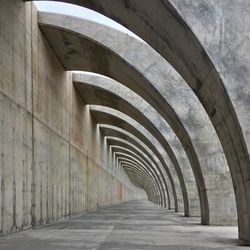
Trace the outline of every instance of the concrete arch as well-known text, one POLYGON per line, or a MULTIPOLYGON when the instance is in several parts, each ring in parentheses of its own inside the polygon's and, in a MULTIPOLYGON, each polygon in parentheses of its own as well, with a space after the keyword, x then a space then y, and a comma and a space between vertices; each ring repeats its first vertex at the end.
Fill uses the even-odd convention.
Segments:
MULTIPOLYGON (((108 47, 108 51, 103 50, 98 44, 90 45, 85 41, 83 45, 81 40, 81 45, 88 51, 98 51, 98 57, 102 55, 103 64, 110 66, 104 67, 83 62, 75 55, 80 53, 79 44, 75 45, 76 51, 72 52, 71 48, 76 41, 69 38, 67 34, 62 31, 63 35, 62 40, 70 44, 70 49, 65 59, 63 52, 63 44, 54 46, 56 51, 61 46, 58 57, 66 64, 66 68, 70 65, 69 61, 74 61, 75 65, 82 67, 90 67, 93 71, 113 77, 133 89, 147 100, 154 106, 174 130, 185 149, 192 167, 196 176, 196 181, 198 184, 198 189, 201 202, 201 211, 202 223, 207 224, 235 224, 236 212, 234 200, 234 195, 230 175, 228 171, 228 167, 219 141, 212 126, 209 122, 208 116, 204 116, 200 120, 195 111, 193 114, 202 127, 198 126, 200 132, 194 133, 192 125, 189 131, 193 136, 192 141, 190 135, 186 130, 192 120, 188 118, 185 122, 185 128, 180 119, 176 114, 174 109, 175 105, 170 106, 166 98, 161 94, 167 94, 169 91, 162 92, 163 87, 161 81, 165 79, 162 77, 157 85, 154 81, 160 75, 164 74, 165 68, 170 66, 152 51, 145 56, 139 61, 140 53, 133 54, 136 50, 145 44, 138 43, 134 49, 132 54, 124 51, 120 52, 119 48, 113 48, 114 42, 103 40, 101 36, 90 34, 90 40, 98 40, 99 43, 103 43, 108 47), (224 187, 219 184, 214 177, 214 172, 207 171, 212 168, 218 172, 218 176, 222 176, 224 187), (137 72, 125 67, 122 72, 118 70, 124 66, 123 59, 139 72, 137 72), (118 61, 115 54, 109 55, 111 50, 121 55, 123 60, 118 61), (150 58, 150 63, 146 62, 147 66, 143 65, 138 65, 138 61, 142 62, 146 58, 150 58), (217 206, 213 205, 223 200, 223 209, 218 210, 217 206), (201 143, 204 139, 203 133, 210 135, 205 136, 205 140, 212 143, 201 143), (128 75, 131 82, 125 82, 128 75), (210 203, 207 199, 207 192, 210 197, 210 203), (214 192, 214 188, 220 190, 220 192, 214 192), (201 179, 206 175, 206 180, 201 179), (205 117, 206 122, 202 121, 205 117), (199 157, 196 156, 198 151, 199 157), (154 86, 150 83, 154 82, 154 86), (152 52, 155 57, 152 57, 152 52)), ((56 29, 45 28, 46 37, 50 37, 50 43, 54 44, 60 40, 60 35, 55 35, 56 29), (51 40, 56 39, 56 42, 51 40)), ((92 60, 96 60, 97 64, 102 60, 95 58, 94 54, 90 52, 92 60)), ((80 33, 82 28, 74 26, 72 29, 80 33)), ((119 44, 128 40, 119 37, 119 44)), ((189 95, 182 104, 186 107, 185 103, 190 97, 189 95)), ((105 32, 111 35, 111 30, 106 29, 105 32)), ((198 101, 195 103, 203 110, 198 101)), ((130 38, 129 43, 130 47, 132 42, 130 38)), ((168 97, 175 96, 170 94, 168 97)), ((180 101, 178 98, 178 105, 180 101)), ((146 50, 144 46, 143 50, 146 50)))
MULTIPOLYGON (((143 160, 144 165, 151 166, 151 169, 155 168, 155 170, 157 169, 157 165, 156 165, 150 160, 148 156, 133 144, 125 140, 115 137, 105 137, 108 138, 107 142, 112 146, 116 145, 116 149, 117 151, 117 147, 124 148, 128 149, 127 150, 127 151, 131 151, 130 153, 134 158, 135 156, 136 155, 140 155, 141 161, 143 160)), ((172 188, 172 186, 170 180, 166 178, 167 188, 165 191, 167 192, 168 202, 169 200, 168 207, 171 208, 175 208, 176 211, 175 203, 176 204, 175 196, 176 194, 172 188)), ((156 173, 155 175, 160 177, 159 174, 156 173)), ((160 163, 159 162, 158 166, 161 167, 160 163)))
MULTIPOLYGON (((141 177, 141 183, 143 183, 143 186, 140 188, 144 188, 142 189, 147 190, 147 193, 150 193, 151 190, 155 190, 155 185, 149 177, 135 167, 134 166, 133 164, 130 164, 125 161, 126 162, 121 161, 121 166, 130 177, 130 178, 133 183, 133 176, 136 177, 134 176, 140 177, 141 177), (133 175, 132 177, 131 175, 131 172, 127 170, 132 170, 133 175), (147 186, 152 186, 152 188, 151 188, 147 186)), ((154 197, 156 197, 153 201, 158 204, 159 203, 158 200, 159 198, 157 197, 156 190, 154 193, 154 197)))
MULTIPOLYGON (((136 73, 132 70, 119 58, 112 63, 112 72, 110 76, 108 70, 102 69, 102 66, 100 65, 96 68, 94 63, 89 64, 88 62, 84 62, 82 66, 81 62, 83 57, 81 57, 80 62, 78 59, 74 60, 72 59, 77 53, 75 50, 72 54, 72 48, 71 52, 67 55, 66 64, 70 64, 70 60, 77 63, 73 65, 65 65, 65 60, 64 63, 65 67, 70 69, 70 66, 76 69, 87 69, 113 77, 119 80, 125 84, 130 84, 129 87, 144 95, 143 97, 146 98, 146 97, 141 88, 145 89, 145 86, 149 86, 150 89, 146 92, 157 94, 158 92, 158 96, 153 98, 149 98, 151 103, 156 107, 157 105, 151 101, 158 101, 166 104, 166 101, 151 84, 144 76, 142 77, 141 73, 136 73), (124 82, 127 77, 132 80, 124 82), (122 71, 118 70, 123 67, 122 71)), ((208 223, 209 213, 206 189, 201 170, 199 166, 199 162, 192 144, 190 139, 188 139, 185 148, 193 167, 194 167, 196 176, 196 180, 200 197, 202 223, 207 224, 208 223)), ((108 52, 98 45, 90 45, 91 42, 89 41, 85 51, 91 51, 91 47, 95 51, 99 50, 98 55, 105 54, 104 58, 108 58, 109 50, 108 52)), ((169 105, 167 107, 161 108, 161 114, 165 116, 168 120, 169 118, 166 114, 166 110, 170 111, 169 110, 169 105)), ((50 38, 52 37, 58 41, 60 41, 60 36, 55 35, 55 30, 49 30, 54 33, 50 38)), ((92 54, 90 59, 94 60, 100 64, 102 60, 95 58, 93 54, 92 54)), ((172 118, 178 120, 176 115, 171 108, 172 118)), ((43 27, 43 31, 45 32, 48 38, 48 30, 49 28, 43 27)), ((179 130, 181 131, 180 126, 176 129, 177 134, 181 134, 179 130)), ((65 32, 63 40, 67 40, 67 35, 65 32)), ((188 135, 184 130, 183 126, 183 134, 188 135)), ((60 55, 58 55, 62 62, 63 60, 60 55)), ((108 65, 108 63, 103 61, 103 64, 108 65)), ((116 57, 111 55, 111 58, 115 59, 116 57)), ((65 45, 62 45, 60 51, 63 51, 62 47, 65 45)), ((53 41, 50 40, 50 43, 53 44, 53 41)), ((158 103, 158 107, 162 105, 158 103)), ((182 187, 184 184, 182 181, 182 187)), ((43 20, 41 23, 45 22, 43 20)), ((58 48, 53 48, 56 50, 58 48)), ((181 123, 178 124, 182 126, 181 123)), ((186 138, 189 138, 187 135, 186 138)), ((50 25, 52 25, 53 21, 50 25)))
POLYGON ((159 180, 159 183, 161 187, 161 190, 163 190, 163 196, 166 200, 166 195, 164 195, 166 191, 168 202, 168 207, 171 208, 175 207, 175 210, 177 210, 175 206, 175 200, 176 199, 172 198, 172 202, 170 205, 170 196, 174 197, 174 194, 175 196, 173 189, 171 189, 171 184, 166 176, 160 174, 160 168, 162 167, 161 164, 151 160, 147 153, 146 153, 139 148, 134 144, 133 144, 126 140, 116 137, 106 136, 107 140, 113 151, 119 151, 124 150, 128 151, 125 153, 129 154, 138 160, 143 161, 144 166, 145 165, 149 167, 147 168, 152 170, 152 174, 159 180), (165 186, 163 185, 164 181, 167 182, 165 186), (113 146, 116 145, 116 146, 114 150, 113 146), (171 196, 170 193, 171 192, 173 193, 171 196))
MULTIPOLYGON (((96 86, 89 84, 81 82, 82 83, 74 83, 83 99, 87 104, 91 104, 108 106, 117 109, 119 109, 126 114, 132 117, 153 133, 156 138, 160 141, 165 150, 167 143, 165 139, 149 119, 144 116, 141 112, 126 101, 117 95, 103 88, 96 86)), ((171 174, 168 169, 165 169, 169 177, 174 194, 175 200, 175 207, 178 207, 176 193, 175 189, 178 187, 180 189, 177 178, 174 184, 173 178, 171 174)), ((175 178, 178 176, 174 176, 175 178)))
MULTIPOLYGON (((216 222, 215 218, 219 217, 224 223, 229 224, 234 224, 236 217, 232 216, 236 214, 232 211, 235 211, 234 202, 234 197, 231 191, 233 192, 231 180, 229 173, 229 171, 224 168, 223 161, 224 158, 220 159, 215 158, 215 160, 219 160, 218 162, 214 161, 214 166, 207 167, 210 166, 205 164, 202 168, 203 176, 206 186, 208 198, 210 204, 209 209, 210 213, 215 216, 209 218, 214 220, 214 224, 220 224, 220 220, 216 223, 216 222), (218 204, 222 204, 222 200, 224 205, 222 209, 218 213, 218 204), (223 164, 221 167, 222 171, 217 171, 219 163, 223 164), (218 175, 221 179, 213 178, 218 175), (216 188, 219 192, 213 192, 216 188), (226 171, 224 174, 224 170, 226 171)), ((163 140, 167 141, 162 138, 164 133, 164 120, 160 122, 162 118, 158 115, 159 116, 154 116, 155 110, 151 107, 142 99, 137 95, 132 92, 123 86, 117 85, 117 83, 109 79, 99 80, 99 76, 85 76, 85 74, 81 74, 77 75, 74 75, 75 82, 83 82, 94 85, 101 88, 106 84, 104 88, 111 92, 120 96, 126 100, 138 109, 143 111, 144 115, 148 117, 154 123, 161 135, 158 135, 157 139, 160 141, 165 150, 165 151, 169 153, 170 158, 174 164, 177 173, 180 180, 181 178, 178 169, 180 169, 176 158, 173 154, 170 147, 168 143, 164 144, 163 140), (144 106, 145 110, 142 110, 144 106)), ((206 151, 211 145, 209 145, 205 148, 201 147, 202 150, 206 151)), ((154 136, 158 133, 154 131, 154 136)), ((216 146, 216 144, 212 144, 212 146, 216 146)), ((219 152, 216 153, 220 154, 219 152)))
POLYGON ((152 193, 150 189, 145 187, 147 183, 145 183, 145 179, 143 182, 143 178, 139 177, 139 179, 137 174, 136 176, 136 174, 132 172, 133 173, 127 173, 127 175, 130 175, 130 179, 132 179, 132 181, 130 182, 134 183, 134 185, 139 187, 145 190, 145 192, 147 195, 149 201, 154 202, 155 202, 154 199, 153 194, 150 193, 152 193))
MULTIPOLYGON (((152 120, 153 114, 156 111, 152 108, 141 98, 130 90, 114 81, 104 78, 104 83, 97 80, 100 78, 103 79, 101 76, 96 76, 92 79, 84 76, 81 74, 74 77, 75 85, 85 101, 89 104, 102 105, 111 107, 115 109, 118 109, 129 116, 132 117, 154 135, 155 138, 159 141, 161 145, 167 153, 171 153, 168 162, 168 168, 173 167, 173 173, 176 171, 179 180, 174 180, 175 184, 175 188, 179 187, 179 189, 186 190, 186 188, 180 168, 171 148, 165 138, 160 131, 163 124, 159 125, 157 121, 161 119, 160 115, 157 116, 157 120, 152 120), (148 108, 144 111, 143 109, 144 104, 148 108), (174 161, 172 166, 171 159, 174 161)), ((183 194, 184 199, 187 199, 185 192, 183 191, 182 196, 183 194)), ((194 172, 196 174, 196 178, 199 172, 194 172)), ((197 187, 200 183, 196 181, 197 187)), ((175 178, 175 174, 171 175, 175 178)), ((187 205, 187 202, 183 203, 187 205)), ((205 212, 209 214, 209 211, 205 212)), ((213 200, 213 197, 210 198, 213 200)), ((167 157, 168 155, 164 156, 167 157)))
POLYGON ((143 189, 144 189, 147 194, 149 200, 154 203, 157 203, 157 197, 156 193, 155 188, 150 179, 146 176, 144 178, 140 175, 139 175, 133 171, 127 170, 126 172, 129 177, 130 178, 132 183, 133 183, 137 186, 143 189))
MULTIPOLYGON (((145 180, 143 180, 140 176, 138 179, 138 175, 136 175, 132 172, 130 173, 131 179, 133 179, 132 183, 134 183, 134 185, 139 187, 142 188, 145 186, 145 180)), ((151 202, 156 203, 155 196, 153 192, 151 191, 155 189, 144 188, 146 189, 144 189, 151 202)))
MULTIPOLYGON (((140 152, 137 151, 137 155, 134 151, 137 149, 133 148, 132 150, 131 146, 129 146, 125 145, 130 148, 130 150, 127 148, 121 147, 117 147, 119 146, 114 147, 114 144, 111 144, 111 148, 113 152, 117 155, 117 152, 124 154, 125 154, 128 156, 133 157, 133 159, 137 159, 137 160, 142 162, 142 163, 146 168, 149 173, 153 176, 159 187, 159 189, 161 193, 162 198, 162 202, 161 205, 165 207, 166 207, 168 196, 169 195, 165 195, 166 191, 168 190, 167 186, 163 185, 164 181, 163 178, 165 178, 164 176, 160 175, 160 173, 156 171, 156 170, 149 161, 142 156, 140 152)), ((169 205, 168 203, 168 207, 170 207, 169 205)), ((153 165, 156 166, 157 168, 157 165, 153 165)))
MULTIPOLYGON (((99 124, 99 127, 104 135, 106 136, 117 137, 126 140, 131 143, 133 144, 147 155, 151 161, 156 165, 154 166, 158 166, 157 159, 153 152, 143 143, 137 138, 130 134, 126 131, 119 130, 119 129, 114 127, 110 127, 104 126, 99 124)), ((166 177, 163 173, 161 167, 157 168, 158 173, 156 173, 156 171, 157 170, 153 169, 154 173, 159 175, 161 177, 162 183, 161 185, 165 187, 163 190, 167 190, 167 184, 165 179, 166 177)), ((167 203, 163 204, 166 205, 166 204, 167 203)), ((165 199, 166 201, 166 196, 165 199)))
MULTIPOLYGON (((188 144, 190 144, 189 146, 183 147, 188 151, 189 159, 192 163, 193 162, 192 166, 195 166, 196 170, 194 171, 199 177, 195 178, 198 185, 201 203, 202 222, 205 223, 206 220, 208 220, 208 216, 209 212, 207 198, 206 190, 203 178, 201 171, 199 167, 199 162, 194 150, 193 146, 191 145, 191 141, 189 140, 188 144), (192 151, 191 153, 190 155, 190 151, 192 151)), ((124 84, 124 79, 127 78, 128 73, 130 75, 129 78, 133 77, 132 78, 132 82, 128 81, 131 85, 133 82, 133 86, 129 86, 132 88, 134 85, 138 86, 136 87, 141 86, 140 81, 144 80, 143 87, 150 85, 150 83, 139 75, 135 76, 137 74, 135 74, 127 67, 126 69, 126 64, 122 66, 125 66, 126 70, 120 71, 119 72, 119 67, 121 67, 121 64, 125 64, 123 62, 118 60, 116 63, 112 64, 112 69, 113 67, 115 68, 118 66, 116 75, 110 75, 117 79, 121 79, 124 84), (119 75, 121 75, 121 78, 119 78, 119 75)), ((103 73, 101 65, 99 65, 96 69, 94 65, 95 64, 88 65, 88 62, 84 62, 84 65, 78 66, 80 65, 77 65, 81 61, 84 56, 79 60, 75 60, 76 64, 72 66, 73 65, 70 65, 76 69, 85 69, 93 70, 96 72, 103 73)), ((69 60, 69 58, 73 59, 72 58, 76 53, 76 51, 67 55, 66 64, 74 60, 69 60)), ((156 93, 157 91, 158 90, 152 89, 151 85, 151 90, 148 92, 152 93, 156 93)), ((163 97, 159 99, 159 95, 158 97, 151 99, 163 101, 163 97)), ((166 117, 166 109, 165 107, 164 112, 162 108, 162 115, 163 113, 166 117)), ((99 50, 98 55, 104 53, 106 57, 106 55, 104 51, 100 52, 99 50)), ((93 61, 95 59, 92 54, 91 58, 92 58, 93 61)), ((108 74, 105 70, 104 74, 108 75, 108 74)), ((181 183, 182 186, 186 183, 182 182, 181 183)), ((53 34, 54 39, 56 37, 54 33, 53 34)), ((114 68, 112 74, 116 71, 114 68)), ((67 64, 66 68, 70 68, 67 64)), ((63 38, 67 40, 66 35, 66 36, 63 38)), ((91 51, 91 48, 89 48, 88 51, 91 51)), ((107 62, 104 62, 105 65, 107 65, 107 62)), ((172 154, 172 158, 174 158, 174 155, 172 154)), ((166 144, 166 147, 168 147, 168 144, 166 144)), ((47 32, 43 31, 48 35, 47 32)), ((95 52, 97 48, 95 47, 95 52)), ((177 133, 179 129, 178 127, 177 131, 177 133)), ((60 40, 58 37, 56 38, 60 40)), ((55 50, 58 48, 54 48, 55 50)), ((184 132, 184 134, 188 134, 186 133, 184 132)), ((176 115, 173 116, 176 117, 176 115)), ((101 60, 96 60, 99 61, 101 60)), ((185 189, 184 187, 183 190, 185 189)))
POLYGON ((154 191, 154 199, 151 201, 153 202, 159 205, 160 205, 161 201, 158 200, 160 200, 159 195, 158 189, 155 188, 155 185, 149 177, 135 167, 130 167, 135 165, 131 164, 131 165, 128 164, 127 166, 126 162, 124 163, 121 162, 121 166, 125 171, 131 180, 132 183, 133 181, 133 177, 131 177, 131 172, 127 170, 132 170, 132 174, 133 172, 134 176, 136 176, 141 178, 142 182, 144 181, 143 187, 142 187, 145 191, 147 186, 148 188, 146 189, 148 190, 147 193, 149 193, 151 189, 152 190, 154 191), (149 185, 151 187, 148 187, 149 185))
MULTIPOLYGON (((151 178, 154 183, 156 184, 159 191, 160 194, 160 192, 159 185, 156 183, 160 181, 157 181, 157 179, 155 179, 155 175, 152 173, 151 168, 147 168, 150 166, 146 165, 148 164, 144 165, 143 160, 134 157, 134 154, 131 154, 132 150, 131 152, 124 150, 123 152, 122 147, 120 151, 118 147, 117 150, 115 152, 114 156, 117 160, 118 164, 125 163, 125 162, 128 164, 134 164, 134 166, 138 168, 138 172, 140 169, 142 173, 143 171, 145 174, 146 175, 151 178)), ((126 149, 125 147, 124 149, 126 149)))
MULTIPOLYGON (((132 134, 139 139, 151 149, 160 160, 163 166, 166 164, 159 149, 161 146, 151 133, 149 132, 140 124, 134 120, 130 117, 119 111, 107 107, 92 105, 90 105, 90 110, 92 115, 94 116, 97 123, 102 124, 107 124, 113 127, 114 125, 121 129, 125 130, 132 134)), ((188 201, 190 206, 189 209, 189 214, 187 214, 187 210, 185 210, 185 216, 199 216, 200 214, 198 193, 196 187, 194 176, 184 166, 181 165, 184 179, 187 188, 188 194, 188 201)))
POLYGON ((191 30, 182 19, 178 13, 173 7, 169 1, 162 1, 158 0, 153 2, 149 1, 130 1, 129 4, 123 1, 101 2, 94 0, 90 2, 80 1, 67 1, 69 2, 88 7, 98 11, 118 21, 138 34, 167 59, 183 77, 196 93, 207 112, 215 127, 221 141, 231 172, 235 188, 239 223, 239 234, 241 239, 249 240, 250 223, 249 219, 250 207, 248 200, 250 190, 248 181, 250 174, 249 168, 250 162, 248 149, 236 114, 233 106, 225 88, 214 66, 197 39, 193 34, 191 30), (152 10, 158 14, 152 16, 152 10), (164 23, 170 25, 160 25, 164 23), (246 216, 239 216, 243 214, 246 216))
POLYGON ((160 178, 159 174, 156 173, 154 168, 151 163, 146 160, 145 162, 145 158, 134 148, 131 148, 131 146, 125 145, 124 144, 119 146, 117 146, 117 141, 116 144, 114 144, 111 146, 115 156, 120 155, 125 155, 128 157, 133 158, 133 159, 141 162, 140 165, 143 164, 154 178, 159 186, 162 194, 162 199, 163 203, 160 205, 164 205, 166 207, 171 208, 170 199, 168 188, 167 186, 164 188, 161 182, 162 182, 161 178, 160 178), (137 154, 141 155, 139 156, 139 158, 137 154))
POLYGON ((139 173, 143 173, 152 183, 157 191, 157 204, 162 205, 162 200, 163 202, 164 197, 162 197, 162 193, 158 182, 154 175, 151 175, 151 172, 147 170, 147 167, 137 159, 132 156, 129 154, 124 153, 120 153, 118 150, 116 154, 115 152, 115 156, 118 162, 118 164, 120 164, 122 165, 126 163, 126 165, 133 165, 134 167, 135 172, 139 173))
POLYGON ((115 144, 111 147, 116 150, 114 150, 114 156, 117 160, 118 164, 119 164, 122 162, 132 163, 136 166, 142 171, 151 178, 158 187, 159 193, 160 191, 159 180, 155 179, 158 177, 150 170, 152 170, 152 166, 151 166, 144 162, 144 161, 140 156, 138 157, 137 158, 135 152, 124 147, 121 147, 115 145, 115 144))

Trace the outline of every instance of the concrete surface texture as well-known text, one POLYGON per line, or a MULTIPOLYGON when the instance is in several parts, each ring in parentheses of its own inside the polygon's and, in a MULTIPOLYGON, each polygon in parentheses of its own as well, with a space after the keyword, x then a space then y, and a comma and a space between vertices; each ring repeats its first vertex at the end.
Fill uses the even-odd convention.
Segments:
MULTIPOLYGON (((141 164, 145 168, 150 168, 151 165, 151 169, 155 168, 155 163, 139 148, 128 141, 116 137, 106 136, 107 140, 111 147, 114 153, 116 153, 115 157, 116 155, 117 157, 117 148, 112 147, 114 146, 114 145, 128 149, 127 153, 129 152, 130 155, 137 158, 141 164)), ((175 204, 174 195, 172 191, 170 188, 167 189, 170 190, 169 195, 170 197, 171 195, 170 204, 175 204)), ((158 170, 158 174, 156 169, 156 171, 155 171, 151 170, 156 174, 156 176, 160 177, 161 176, 158 170)), ((162 186, 161 193, 165 194, 164 193, 165 189, 164 190, 162 186)), ((165 197, 165 196, 161 194, 161 199, 165 197)), ((168 184, 168 188, 169 187, 169 183, 166 184, 168 184)), ((170 206, 171 209, 171 205, 170 206)))
MULTIPOLYGON (((183 179, 183 174, 189 175, 184 178, 189 179, 195 178, 192 172, 180 167, 172 149, 164 137, 168 133, 174 134, 159 113, 144 100, 139 96, 127 88, 112 80, 102 77, 85 74, 76 75, 74 74, 73 78, 80 93, 87 103, 103 105, 118 109, 135 119, 151 132, 158 139, 167 154, 164 158, 173 178, 177 195, 178 201, 182 198, 178 198, 178 194, 182 193, 184 200, 189 198, 186 189, 186 184, 183 179), (144 117, 152 123, 148 125, 138 112, 138 110, 142 113, 144 117), (135 107, 136 111, 125 105, 124 100, 135 107), (106 90, 117 96, 122 99, 109 96, 106 90), (179 179, 175 180, 176 172, 179 179), (101 92, 100 88, 104 89, 106 91, 101 92), (86 91, 86 83, 88 87, 88 91, 86 91), (183 187, 179 187, 181 183, 183 187)), ((223 169, 223 161, 220 161, 213 153, 211 157, 209 154, 209 160, 213 165, 213 166, 206 164, 202 165, 203 178, 205 182, 208 201, 209 210, 210 224, 234 224, 236 220, 236 209, 235 207, 233 190, 228 168, 227 169, 223 169), (216 167, 216 160, 222 164, 216 167), (214 192, 214 188, 218 190, 218 192, 214 192)), ((202 143, 203 139, 199 139, 199 148, 205 151, 209 148, 207 146, 204 150, 202 143)), ((211 146, 217 147, 214 143, 208 143, 211 141, 205 141, 211 146)), ((192 190, 195 188, 191 186, 188 188, 192 190)), ((188 181, 187 184, 192 184, 192 181, 188 181)), ((198 126, 199 122, 194 124, 198 126)), ((190 126, 194 126, 192 122, 190 126)), ((163 151, 161 155, 165 155, 163 151)), ((187 201, 186 204, 191 203, 187 201)), ((198 156, 202 159, 201 155, 198 156)), ((218 152, 214 154, 220 154, 218 152)))
MULTIPOLYGON (((201 219, 204 224, 234 224, 236 221, 236 205, 232 202, 234 195, 228 167, 220 144, 214 129, 209 119, 204 110, 192 91, 163 58, 147 45, 141 41, 118 32, 113 32, 113 30, 104 26, 97 28, 95 23, 76 18, 74 20, 65 16, 45 13, 39 14, 39 21, 41 28, 66 69, 91 71, 105 75, 113 78, 127 86, 148 101, 169 124, 181 142, 193 167, 197 185, 199 191, 201 204, 201 219), (220 210, 214 205, 223 200, 221 206, 225 208, 220 210), (215 186, 220 192, 214 192, 215 186), (84 56, 87 50, 89 56, 84 56), (72 45, 75 49, 72 53, 72 45), (98 33, 94 32, 98 29, 98 33), (217 178, 213 178, 216 174, 217 178), (221 180, 217 177, 221 176, 221 180)), ((169 127, 168 131, 165 127, 165 135, 174 134, 169 127)), ((177 167, 179 162, 171 156, 173 164, 177 167)), ((160 119, 155 118, 161 127, 160 119)), ((148 108, 144 107, 146 113, 148 108)), ((179 181, 184 185, 182 180, 179 181)))
POLYGON ((1 152, 1 190, 0 194, 1 210, 0 217, 1 235, 15 232, 49 223, 75 215, 80 215, 86 210, 92 210, 124 201, 146 196, 145 192, 138 189, 129 179, 124 171, 114 172, 109 163, 109 149, 103 136, 100 132, 87 107, 73 86, 71 73, 65 71, 40 31, 37 22, 37 13, 35 7, 30 4, 25 4, 21 1, 2 1, 0 10, 2 27, 1 32, 1 104, 0 108, 1 126, 0 144, 1 152), (8 25, 3 18, 10 18, 12 27, 8 25), (9 63, 7 54, 12 55, 9 63))
POLYGON ((29 231, 9 236, 0 240, 0 248, 5 250, 20 249, 18 250, 41 249, 72 249, 125 250, 153 249, 166 250, 181 250, 185 249, 196 250, 217 250, 230 249, 234 250, 247 249, 239 244, 242 244, 236 240, 237 236, 237 227, 230 227, 202 226, 198 224, 198 219, 183 218, 179 213, 175 214, 151 203, 147 201, 133 201, 110 208, 102 209, 97 212, 88 213, 79 218, 75 218, 62 222, 40 228, 34 231, 29 231))
MULTIPOLYGON (((132 103, 130 103, 124 99, 123 99, 118 95, 108 90, 104 86, 102 87, 96 86, 81 82, 76 82, 75 84, 80 94, 87 104, 103 105, 108 107, 117 108, 121 110, 128 115, 132 116, 136 120, 141 123, 149 130, 153 131, 156 138, 161 140, 162 146, 166 142, 164 138, 160 132, 157 129, 151 120, 140 112, 140 110, 134 107, 132 103)), ((176 190, 180 187, 176 186, 180 183, 174 183, 173 177, 170 172, 168 168, 165 168, 167 174, 170 182, 174 197, 175 201, 175 208, 177 208, 177 194, 176 190)))
POLYGON ((205 109, 217 133, 225 154, 230 170, 235 189, 240 237, 249 241, 250 219, 250 210, 249 201, 250 185, 249 178, 250 174, 249 139, 249 121, 246 106, 249 106, 249 84, 248 80, 249 68, 249 52, 247 32, 249 28, 249 4, 244 1, 213 1, 209 4, 205 1, 185 1, 184 5, 179 1, 174 0, 170 1, 150 1, 146 0, 140 1, 104 1, 93 0, 87 2, 83 0, 68 0, 67 2, 73 3, 90 8, 118 21, 143 39, 164 57, 180 74, 197 96, 205 109), (215 42, 220 53, 215 52, 214 43, 215 42), (232 45, 240 49, 234 51, 232 45), (184 6, 190 6, 190 9, 186 10, 184 6), (234 83, 240 81, 240 87, 234 83), (211 20, 208 26, 206 20, 211 20), (242 41, 245 46, 240 46, 242 41), (193 34, 193 28, 197 32, 193 34), (196 22, 197 17, 200 21, 196 22))
POLYGON ((141 37, 144 41, 101 24, 70 16, 51 13, 39 13, 31 1, 19 0, 0 0, 0 249, 240 249, 250 242, 250 114, 249 90, 250 62, 249 34, 250 20, 250 4, 245 1, 221 0, 154 0, 128 1, 106 0, 71 0, 65 1, 93 9, 121 23, 141 37), (91 72, 74 73, 72 69, 91 72))
MULTIPOLYGON (((178 203, 178 207, 176 207, 176 211, 180 211, 181 207, 183 207, 183 196, 187 207, 188 201, 186 187, 183 178, 181 170, 176 158, 170 147, 168 143, 161 133, 161 127, 154 121, 161 120, 161 116, 156 112, 156 119, 152 119, 151 113, 154 113, 154 109, 150 112, 152 108, 142 98, 131 91, 125 87, 113 81, 110 81, 106 78, 96 76, 82 75, 84 74, 78 75, 74 74, 73 79, 75 83, 86 103, 93 104, 99 104, 107 106, 118 109, 124 113, 132 117, 140 123, 152 133, 157 138, 164 150, 157 156, 162 155, 165 159, 160 156, 158 160, 164 166, 165 170, 168 170, 171 176, 170 182, 173 177, 174 186, 177 197, 178 203), (89 90, 87 95, 84 94, 88 92, 86 92, 81 90, 85 90, 87 86, 84 85, 92 83, 90 87, 94 90, 89 90), (96 87, 103 87, 103 90, 107 90, 111 93, 106 92, 108 91, 99 94, 96 92, 101 91, 100 88, 93 88, 96 87), (104 98, 106 96, 112 94, 116 96, 104 98), (174 163, 174 166, 171 160, 172 158, 174 163), (100 99, 95 97, 100 96, 100 99), (177 175, 178 173, 179 181, 177 175), (182 187, 179 185, 182 184, 182 187)), ((162 129, 164 130, 164 126, 162 129)))

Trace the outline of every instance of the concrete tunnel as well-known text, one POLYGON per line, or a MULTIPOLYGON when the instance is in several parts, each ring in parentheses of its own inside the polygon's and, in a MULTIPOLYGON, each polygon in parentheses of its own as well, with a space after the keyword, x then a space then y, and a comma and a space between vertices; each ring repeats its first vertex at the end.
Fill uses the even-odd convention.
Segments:
POLYGON ((0 178, 1 182, 0 201, 0 249, 110 249, 241 249, 250 243, 250 82, 250 32, 250 4, 244 1, 222 0, 153 0, 118 0, 84 0, 50 1, 52 5, 66 2, 83 11, 83 7, 101 14, 119 23, 138 36, 134 36, 101 23, 67 14, 39 11, 34 1, 18 0, 1 0, 0 5, 0 161, 0 178))

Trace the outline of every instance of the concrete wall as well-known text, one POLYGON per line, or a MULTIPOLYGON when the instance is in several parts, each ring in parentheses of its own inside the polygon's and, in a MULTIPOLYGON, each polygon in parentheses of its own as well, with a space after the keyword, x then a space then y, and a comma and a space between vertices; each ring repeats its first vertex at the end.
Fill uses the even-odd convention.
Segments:
POLYGON ((37 26, 37 11, 30 3, 24 4, 22 0, 2 0, 0 11, 0 150, 0 179, 1 183, 0 198, 0 234, 6 234, 49 223, 71 216, 81 214, 85 211, 115 204, 137 198, 145 198, 145 193, 133 185, 121 168, 117 173, 113 173, 109 157, 109 148, 91 115, 88 108, 83 102, 73 86, 71 73, 65 71, 37 26))

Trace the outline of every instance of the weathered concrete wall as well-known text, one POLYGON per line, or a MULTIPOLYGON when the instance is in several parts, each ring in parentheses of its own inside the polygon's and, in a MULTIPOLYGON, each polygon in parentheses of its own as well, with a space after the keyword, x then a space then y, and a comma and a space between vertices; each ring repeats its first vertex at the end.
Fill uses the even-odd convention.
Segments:
POLYGON ((145 198, 145 194, 131 183, 125 174, 114 173, 109 165, 109 149, 95 122, 91 116, 88 108, 83 102, 73 86, 71 73, 65 71, 37 26, 37 11, 31 3, 24 4, 22 0, 2 0, 0 10, 0 166, 0 179, 1 183, 0 196, 0 235, 14 232, 48 223, 71 216, 81 214, 85 211, 115 204, 125 201, 141 197, 145 198))
POLYGON ((31 78, 31 20, 30 22, 31 4, 25 5, 20 1, 17 0, 13 1, 1 1, 0 16, 0 108, 0 119, 1 123, 0 140, 0 178, 1 182, 0 203, 0 229, 1 233, 8 233, 23 229, 30 227, 31 221, 30 210, 31 212, 32 157, 32 117, 31 110, 32 102, 31 87, 32 83, 31 78))

